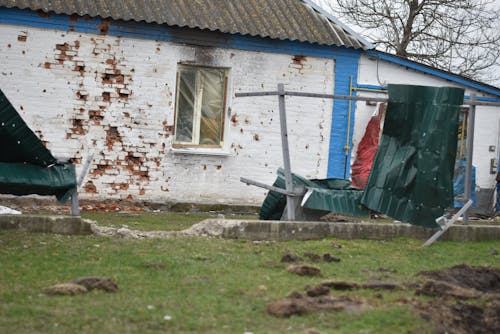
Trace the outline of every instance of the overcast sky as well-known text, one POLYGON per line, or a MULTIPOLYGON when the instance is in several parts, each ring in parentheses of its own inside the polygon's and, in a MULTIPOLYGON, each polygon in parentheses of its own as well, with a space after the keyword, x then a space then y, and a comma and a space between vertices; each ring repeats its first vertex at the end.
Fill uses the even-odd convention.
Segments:
MULTIPOLYGON (((331 11, 330 7, 328 5, 329 3, 333 3, 333 0, 310 0, 312 1, 327 11, 331 11)), ((496 66, 492 66, 494 67, 491 69, 497 73, 496 77, 498 77, 499 79, 495 82, 489 84, 495 85, 495 86, 500 88, 500 59, 497 62, 496 66)), ((353 26, 349 24, 344 20, 341 21, 347 24, 350 28, 359 33, 363 36, 365 37, 369 34, 365 31, 364 33, 362 29, 358 28, 360 27, 353 26)), ((500 0, 495 0, 494 2, 496 7, 500 9, 500 0)), ((335 16, 336 16, 335 13, 331 13, 335 16)))

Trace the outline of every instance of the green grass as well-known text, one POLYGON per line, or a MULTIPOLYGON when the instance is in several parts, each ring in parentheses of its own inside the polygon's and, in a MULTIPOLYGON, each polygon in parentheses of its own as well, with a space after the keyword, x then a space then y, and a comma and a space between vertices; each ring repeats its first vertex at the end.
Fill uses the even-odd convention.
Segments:
MULTIPOLYGON (((402 297, 414 297, 413 291, 383 292, 383 299, 376 298, 376 292, 365 290, 348 293, 369 301, 371 308, 361 313, 354 313, 325 311, 283 319, 274 318, 263 311, 268 303, 284 297, 293 291, 303 292, 306 285, 314 285, 325 279, 346 280, 360 282, 379 279, 386 280, 416 281, 418 271, 442 268, 462 263, 474 265, 498 265, 498 257, 488 253, 491 247, 499 248, 499 242, 464 243, 452 242, 439 242, 426 249, 421 248, 422 240, 400 239, 389 241, 348 241, 329 239, 313 241, 267 242, 258 243, 218 239, 189 237, 149 240, 130 240, 89 236, 66 236, 46 234, 32 234, 15 231, 0 231, 0 333, 245 333, 304 333, 306 329, 313 328, 323 333, 422 333, 433 332, 430 324, 422 319, 408 306, 395 302, 402 297), (44 295, 43 288, 86 275, 113 276, 121 289, 116 293, 92 292, 84 295, 69 297, 44 295), (300 255, 304 252, 329 253, 342 259, 341 263, 319 263, 324 277, 309 278, 289 274, 279 260, 286 251, 300 255), (145 262, 161 262, 166 266, 163 270, 143 267, 145 262), (330 245, 332 241, 342 244, 344 248, 334 250, 330 245), (172 316, 171 320, 164 320, 165 315, 172 316), (392 270, 380 272, 380 268, 392 270)), ((173 215, 172 222, 186 226, 200 219, 198 215, 186 217, 173 215), (179 217, 184 217, 185 221, 181 224, 179 217)), ((109 224, 126 224, 129 218, 120 220, 121 215, 99 214, 97 218, 107 217, 109 224)), ((156 224, 167 224, 172 230, 172 224, 161 219, 156 224)), ((148 223, 157 228, 152 217, 148 223)))
MULTIPOLYGON (((198 213, 182 213, 160 212, 139 212, 135 213, 121 212, 84 212, 80 215, 86 219, 90 219, 98 222, 98 225, 120 228, 124 225, 131 229, 150 231, 164 230, 173 231, 186 229, 199 222, 205 219, 218 217, 217 213, 202 212, 198 213)), ((258 215, 247 215, 227 214, 224 216, 228 219, 258 219, 258 215)))

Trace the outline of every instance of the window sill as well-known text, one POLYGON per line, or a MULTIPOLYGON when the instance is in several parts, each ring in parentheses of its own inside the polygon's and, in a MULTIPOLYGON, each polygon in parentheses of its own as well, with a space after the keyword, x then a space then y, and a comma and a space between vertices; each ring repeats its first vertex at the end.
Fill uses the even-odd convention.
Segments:
POLYGON ((171 149, 174 154, 187 154, 196 155, 217 156, 228 156, 226 157, 232 156, 232 153, 223 149, 219 148, 199 148, 195 147, 191 148, 176 148, 172 147, 171 149))

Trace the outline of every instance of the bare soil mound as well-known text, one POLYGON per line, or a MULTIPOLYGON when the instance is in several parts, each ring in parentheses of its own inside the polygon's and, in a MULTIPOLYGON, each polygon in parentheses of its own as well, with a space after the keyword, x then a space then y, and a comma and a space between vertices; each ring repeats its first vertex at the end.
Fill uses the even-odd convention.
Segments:
POLYGON ((421 272, 420 275, 426 278, 451 284, 462 288, 475 289, 484 293, 500 293, 500 268, 495 268, 483 266, 470 266, 466 264, 462 264, 453 267, 441 270, 421 272))

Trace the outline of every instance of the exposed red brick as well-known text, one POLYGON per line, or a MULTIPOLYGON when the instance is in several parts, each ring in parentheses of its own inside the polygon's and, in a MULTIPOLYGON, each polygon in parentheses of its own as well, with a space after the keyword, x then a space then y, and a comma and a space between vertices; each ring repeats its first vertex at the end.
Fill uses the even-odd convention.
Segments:
POLYGON ((83 77, 85 70, 85 66, 81 65, 83 66, 80 66, 76 65, 73 70, 77 72, 80 72, 80 76, 81 74, 83 77))
POLYGON ((44 68, 46 69, 50 69, 51 67, 51 63, 47 62, 44 63, 44 68))
POLYGON ((78 99, 86 101, 87 99, 87 95, 82 95, 80 91, 79 90, 76 94, 78 99))
POLYGON ((97 193, 97 191, 96 187, 93 183, 92 181, 89 181, 85 184, 84 189, 87 193, 97 193))
POLYGON ((232 126, 236 126, 238 124, 237 115, 235 114, 234 113, 231 117, 231 123, 234 125, 232 126))
POLYGON ((26 42, 27 38, 27 36, 25 35, 18 35, 18 36, 17 40, 21 42, 26 42))
POLYGON ((302 65, 303 65, 302 61, 306 61, 306 56, 300 55, 296 55, 292 57, 293 64, 302 65))
POLYGON ((108 102, 110 101, 111 96, 109 92, 103 92, 102 95, 103 101, 108 102))
POLYGON ((105 174, 105 171, 109 170, 113 168, 113 166, 109 165, 104 165, 98 164, 95 169, 90 172, 91 175, 96 176, 101 176, 105 174))
POLYGON ((56 49, 62 51, 66 51, 71 49, 69 44, 67 43, 63 43, 65 44, 56 44, 56 49))
POLYGON ((117 128, 118 127, 110 127, 106 132, 106 143, 109 150, 111 150, 113 149, 113 145, 117 142, 121 142, 122 140, 121 136, 117 128))
POLYGON ((83 127, 83 121, 80 119, 73 119, 72 122, 73 127, 71 129, 72 132, 76 134, 83 135, 85 135, 86 132, 83 127))

